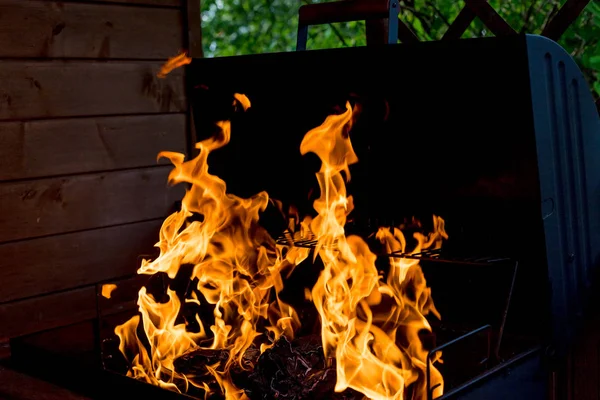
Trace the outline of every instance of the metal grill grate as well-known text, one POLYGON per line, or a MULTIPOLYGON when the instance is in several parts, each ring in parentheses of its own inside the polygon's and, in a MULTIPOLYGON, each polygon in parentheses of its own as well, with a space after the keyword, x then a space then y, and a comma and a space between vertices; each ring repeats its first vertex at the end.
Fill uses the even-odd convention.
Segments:
MULTIPOLYGON (((485 256, 479 255, 459 256, 455 254, 450 254, 446 253, 441 249, 434 249, 416 253, 397 252, 377 254, 379 256, 386 257, 410 259, 432 262, 438 262, 468 265, 487 265, 501 263, 515 263, 510 257, 485 256)), ((317 246, 318 241, 314 235, 300 238, 292 238, 290 234, 284 234, 276 239, 276 243, 283 246, 289 246, 313 249, 317 246)))

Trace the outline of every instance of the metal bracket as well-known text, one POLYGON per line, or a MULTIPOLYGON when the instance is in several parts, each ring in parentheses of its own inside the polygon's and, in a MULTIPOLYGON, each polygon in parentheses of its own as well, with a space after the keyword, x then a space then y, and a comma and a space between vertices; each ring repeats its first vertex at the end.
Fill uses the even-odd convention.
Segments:
POLYGON ((301 6, 299 10, 299 16, 296 51, 306 50, 308 35, 308 27, 312 25, 316 25, 366 20, 365 21, 381 20, 385 22, 386 27, 385 44, 398 43, 399 13, 399 7, 398 0, 345 0, 343 1, 311 4, 301 6))

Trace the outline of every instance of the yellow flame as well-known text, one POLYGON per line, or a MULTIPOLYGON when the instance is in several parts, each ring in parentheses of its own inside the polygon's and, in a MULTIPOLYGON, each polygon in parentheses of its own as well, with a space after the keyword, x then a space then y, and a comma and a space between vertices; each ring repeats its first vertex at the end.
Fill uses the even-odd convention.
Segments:
MULTIPOLYGON (((417 260, 392 260, 386 283, 381 280, 375 265, 376 258, 362 238, 355 236, 345 236, 344 227, 347 215, 352 211, 352 198, 346 194, 343 172, 349 180, 349 165, 359 161, 351 145, 348 133, 353 123, 353 110, 348 102, 344 114, 329 116, 321 126, 307 133, 300 147, 302 155, 312 151, 321 159, 322 165, 317 177, 322 195, 313 203, 318 215, 311 223, 311 231, 318 237, 317 253, 325 267, 312 290, 311 297, 320 315, 323 345, 326 358, 335 358, 337 375, 335 390, 340 392, 349 387, 372 399, 403 399, 407 386, 415 384, 415 398, 426 398, 425 375, 427 354, 418 335, 421 330, 432 330, 425 317, 430 311, 439 316, 435 309, 417 260)), ((419 243, 413 251, 417 252, 431 246, 440 244, 441 238, 446 237, 442 218, 434 217, 436 231, 427 237, 421 234, 415 236, 419 243)), ((389 230, 381 229, 376 236, 391 249, 405 250, 406 242, 399 229, 392 234, 389 230)), ((431 364, 434 398, 443 393, 443 380, 440 373, 431 364)))
MULTIPOLYGON (((195 317, 198 328, 194 332, 185 321, 180 319, 182 299, 169 287, 165 299, 158 300, 144 288, 139 291, 138 302, 140 314, 114 330, 120 339, 120 349, 130 362, 129 376, 172 390, 185 391, 190 384, 209 393, 211 389, 202 377, 188 376, 176 370, 175 360, 187 352, 198 349, 225 351, 228 360, 205 366, 227 400, 247 398, 243 390, 237 387, 230 376, 232 367, 248 368, 243 358, 250 346, 259 345, 263 352, 283 335, 291 339, 300 324, 297 312, 279 298, 286 277, 309 255, 309 250, 292 246, 282 249, 259 224, 259 214, 271 202, 281 209, 283 205, 262 192, 246 199, 227 193, 225 181, 208 172, 207 156, 230 141, 230 121, 220 121, 220 134, 196 144, 199 155, 188 162, 181 153, 163 152, 158 156, 168 158, 174 166, 169 176, 169 183, 189 185, 180 210, 169 216, 162 225, 157 246, 161 253, 156 259, 143 261, 137 273, 150 275, 162 273, 175 280, 184 264, 194 266, 189 279, 198 284, 183 303, 212 304, 214 322, 207 330, 199 316, 195 317), (144 341, 137 334, 138 328, 144 331, 144 341)), ((355 114, 348 103, 344 113, 328 117, 322 125, 308 132, 300 145, 301 154, 312 152, 321 158, 322 165, 317 177, 321 192, 314 204, 317 215, 301 221, 294 207, 290 208, 289 239, 311 237, 318 240, 314 256, 322 259, 324 268, 312 290, 305 290, 305 298, 313 302, 320 316, 323 347, 326 358, 335 361, 337 375, 336 392, 351 388, 372 399, 403 399, 407 387, 412 386, 415 399, 426 395, 425 376, 427 353, 419 337, 420 330, 432 330, 424 316, 430 313, 439 317, 417 260, 392 259, 385 283, 375 267, 376 257, 361 237, 345 235, 344 224, 353 207, 352 197, 346 194, 345 180, 350 179, 349 166, 357 161, 349 136, 355 114)), ((434 231, 429 234, 415 233, 416 247, 409 250, 400 229, 381 228, 376 235, 388 251, 419 252, 429 248, 438 248, 446 236, 443 219, 434 215, 434 231)), ((431 364, 434 398, 443 393, 443 379, 438 370, 431 364)), ((233 104, 245 111, 252 105, 246 95, 234 94, 233 104)))
POLYGON ((115 284, 103 284, 101 290, 101 295, 106 298, 109 299, 111 298, 112 293, 116 288, 117 290, 117 285, 115 284))
MULTIPOLYGON (((186 299, 186 302, 206 302, 214 306, 214 322, 208 335, 201 320, 197 320, 201 331, 194 333, 189 332, 183 323, 175 324, 180 313, 181 303, 177 295, 169 289, 167 303, 159 303, 143 287, 139 294, 138 304, 144 331, 150 343, 150 352, 144 349, 135 333, 140 317, 135 318, 115 330, 121 341, 121 351, 127 355, 134 347, 130 376, 158 385, 178 390, 175 383, 182 380, 200 387, 207 387, 175 371, 174 360, 188 351, 199 348, 228 350, 228 362, 207 368, 219 384, 227 399, 241 399, 247 396, 233 384, 229 371, 235 363, 244 369, 242 357, 246 351, 263 332, 256 331, 262 322, 272 334, 272 341, 284 334, 291 339, 300 322, 294 309, 279 299, 279 293, 283 288, 282 273, 291 269, 309 255, 307 249, 291 249, 283 258, 281 250, 263 228, 258 225, 259 213, 266 208, 269 198, 265 191, 245 200, 227 193, 225 182, 208 171, 207 158, 211 152, 227 144, 230 138, 230 121, 218 122, 221 134, 197 144, 198 157, 186 162, 182 153, 162 152, 158 156, 167 158, 175 165, 169 176, 169 184, 188 183, 189 187, 182 201, 181 210, 170 215, 161 226, 158 246, 161 255, 154 260, 144 260, 137 273, 150 275, 162 272, 174 280, 183 264, 194 265, 190 280, 198 279, 197 290, 205 299, 186 299), (205 348, 197 344, 204 340, 211 342, 205 348), (189 219, 194 215, 201 216, 201 221, 189 219)), ((234 104, 239 103, 245 111, 251 104, 245 95, 236 94, 234 104)), ((264 339, 261 350, 268 348, 273 342, 264 339)))

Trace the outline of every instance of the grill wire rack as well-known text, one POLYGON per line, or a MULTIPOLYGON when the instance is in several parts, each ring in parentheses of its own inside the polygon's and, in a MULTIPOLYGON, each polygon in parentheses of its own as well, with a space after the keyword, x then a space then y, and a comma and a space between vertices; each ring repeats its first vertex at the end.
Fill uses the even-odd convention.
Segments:
MULTIPOLYGON (((378 257, 400 258, 417 260, 424 262, 445 263, 455 265, 467 265, 484 267, 494 265, 500 265, 512 269, 510 283, 501 318, 496 340, 492 344, 492 326, 487 324, 472 330, 460 336, 429 351, 428 356, 428 361, 434 358, 437 352, 459 344, 468 340, 474 336, 483 333, 487 334, 488 347, 486 357, 481 361, 485 364, 489 361, 500 362, 500 350, 511 300, 515 284, 519 262, 509 257, 487 256, 459 256, 445 253, 442 249, 433 249, 415 253, 398 251, 389 253, 378 253, 378 257)), ((306 248, 312 250, 316 249, 318 242, 317 238, 310 233, 304 237, 295 237, 287 230, 275 240, 277 244, 283 246, 306 248)), ((429 361, 426 368, 427 396, 428 400, 432 400, 435 387, 431 387, 431 371, 429 361)), ((460 386, 470 385, 470 381, 460 386)), ((480 379, 476 376, 473 381, 480 379)))

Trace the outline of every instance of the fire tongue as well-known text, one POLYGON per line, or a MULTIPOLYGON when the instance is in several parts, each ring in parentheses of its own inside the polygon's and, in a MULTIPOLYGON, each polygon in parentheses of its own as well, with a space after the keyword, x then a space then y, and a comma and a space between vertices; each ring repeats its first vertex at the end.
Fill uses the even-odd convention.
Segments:
MULTIPOLYGON (((311 293, 313 301, 320 315, 323 346, 326 357, 335 358, 337 375, 336 392, 351 388, 373 399, 402 399, 407 386, 419 382, 413 393, 418 398, 426 398, 425 375, 427 352, 423 347, 418 335, 421 330, 432 331, 424 315, 435 310, 422 273, 416 260, 393 262, 386 283, 382 282, 375 265, 376 257, 361 237, 344 235, 345 218, 352 209, 351 197, 347 196, 342 171, 350 178, 348 166, 358 161, 347 134, 351 127, 353 111, 349 103, 344 114, 329 116, 323 124, 307 133, 301 145, 301 153, 313 152, 322 160, 322 166, 317 176, 322 195, 313 203, 318 215, 311 223, 311 229, 318 241, 316 253, 323 260, 324 268, 311 293)), ((403 251, 406 242, 398 229, 395 237, 387 230, 381 229, 376 236, 390 247, 403 251)), ((422 251, 423 247, 438 243, 445 234, 442 223, 436 223, 437 230, 426 243, 424 235, 415 236, 419 243, 414 252, 422 251)), ((434 373, 433 386, 437 385, 434 395, 441 395, 443 390, 441 374, 432 366, 434 373)))
MULTIPOLYGON (((151 275, 162 273, 175 280, 184 264, 194 266, 190 278, 198 286, 184 299, 185 303, 207 303, 212 305, 214 322, 207 331, 198 313, 193 321, 182 319, 182 301, 174 290, 168 289, 164 299, 157 299, 144 288, 140 289, 138 303, 140 314, 115 329, 120 341, 120 350, 130 363, 129 376, 176 391, 186 391, 190 384, 209 393, 215 390, 207 384, 206 375, 210 376, 226 399, 247 399, 246 392, 234 384, 231 373, 250 372, 257 359, 251 355, 263 353, 282 337, 292 340, 300 322, 295 310, 280 299, 284 277, 309 256, 309 250, 292 246, 280 247, 259 224, 259 213, 267 207, 269 198, 265 191, 245 200, 228 193, 224 181, 208 172, 207 158, 211 152, 227 144, 230 138, 230 122, 221 121, 221 135, 196 144, 200 155, 186 162, 180 153, 164 152, 158 156, 168 158, 175 166, 169 176, 170 184, 185 183, 189 185, 180 210, 167 217, 160 230, 159 257, 152 261, 144 260, 137 273, 151 275), (206 357, 205 374, 179 372, 177 360, 193 352, 202 352, 206 357), (144 338, 137 337, 140 315, 144 338)), ((307 216, 296 235, 309 235, 318 240, 314 255, 322 260, 324 268, 309 294, 320 316, 322 345, 325 359, 334 361, 337 374, 335 390, 339 392, 351 388, 372 399, 402 399, 410 392, 414 398, 427 398, 425 377, 427 353, 419 337, 420 331, 432 331, 425 317, 430 312, 438 316, 417 260, 392 259, 386 282, 379 274, 375 265, 376 257, 361 237, 345 235, 344 227, 347 215, 352 211, 352 197, 346 195, 345 180, 350 178, 349 166, 358 161, 348 136, 355 116, 349 103, 344 114, 328 116, 323 124, 307 133, 300 146, 301 154, 313 152, 322 160, 322 167, 317 174, 321 195, 313 204, 317 214, 313 220, 307 216)), ((417 245, 412 251, 418 252, 430 247, 439 247, 446 236, 442 219, 434 216, 434 231, 431 235, 415 234, 417 245)), ((401 231, 381 228, 376 236, 389 251, 409 251, 401 231)), ((436 368, 430 365, 434 398, 443 393, 443 380, 436 368)), ((246 110, 251 106, 247 96, 235 94, 234 105, 246 110)))
MULTIPOLYGON (((142 317, 143 329, 150 345, 149 355, 136 334, 139 316, 116 328, 123 354, 135 353, 129 375, 163 387, 178 390, 178 383, 185 382, 200 386, 205 385, 177 372, 173 361, 190 350, 200 347, 199 343, 208 342, 206 349, 228 350, 228 358, 206 367, 218 382, 227 399, 245 399, 244 392, 233 385, 229 374, 234 364, 244 369, 243 355, 263 332, 258 332, 259 327, 266 325, 275 341, 283 334, 291 338, 300 323, 294 310, 279 299, 278 294, 283 288, 281 273, 307 256, 307 249, 291 249, 284 258, 275 242, 258 223, 259 212, 265 209, 269 200, 267 193, 262 192, 246 200, 227 193, 224 181, 208 172, 207 158, 212 151, 226 145, 230 138, 230 122, 220 122, 221 135, 196 144, 201 153, 194 159, 184 162, 184 154, 163 152, 158 157, 167 157, 175 166, 168 177, 171 184, 188 183, 190 187, 183 198, 181 210, 170 215, 164 222, 160 230, 159 257, 152 261, 144 261, 137 273, 150 275, 162 272, 172 279, 176 277, 182 265, 194 265, 190 279, 198 282, 197 289, 206 302, 214 306, 214 323, 210 328, 212 335, 208 336, 201 321, 198 317, 199 332, 188 332, 185 323, 176 324, 182 307, 179 299, 173 290, 167 290, 168 300, 161 304, 142 288, 139 294, 138 306, 142 317), (193 215, 201 216, 201 221, 189 221, 193 215)), ((246 96, 235 94, 235 103, 246 109, 251 105, 246 96)), ((198 296, 194 294, 186 302, 200 303, 198 296)), ((264 342, 262 350, 269 346, 264 342)))

